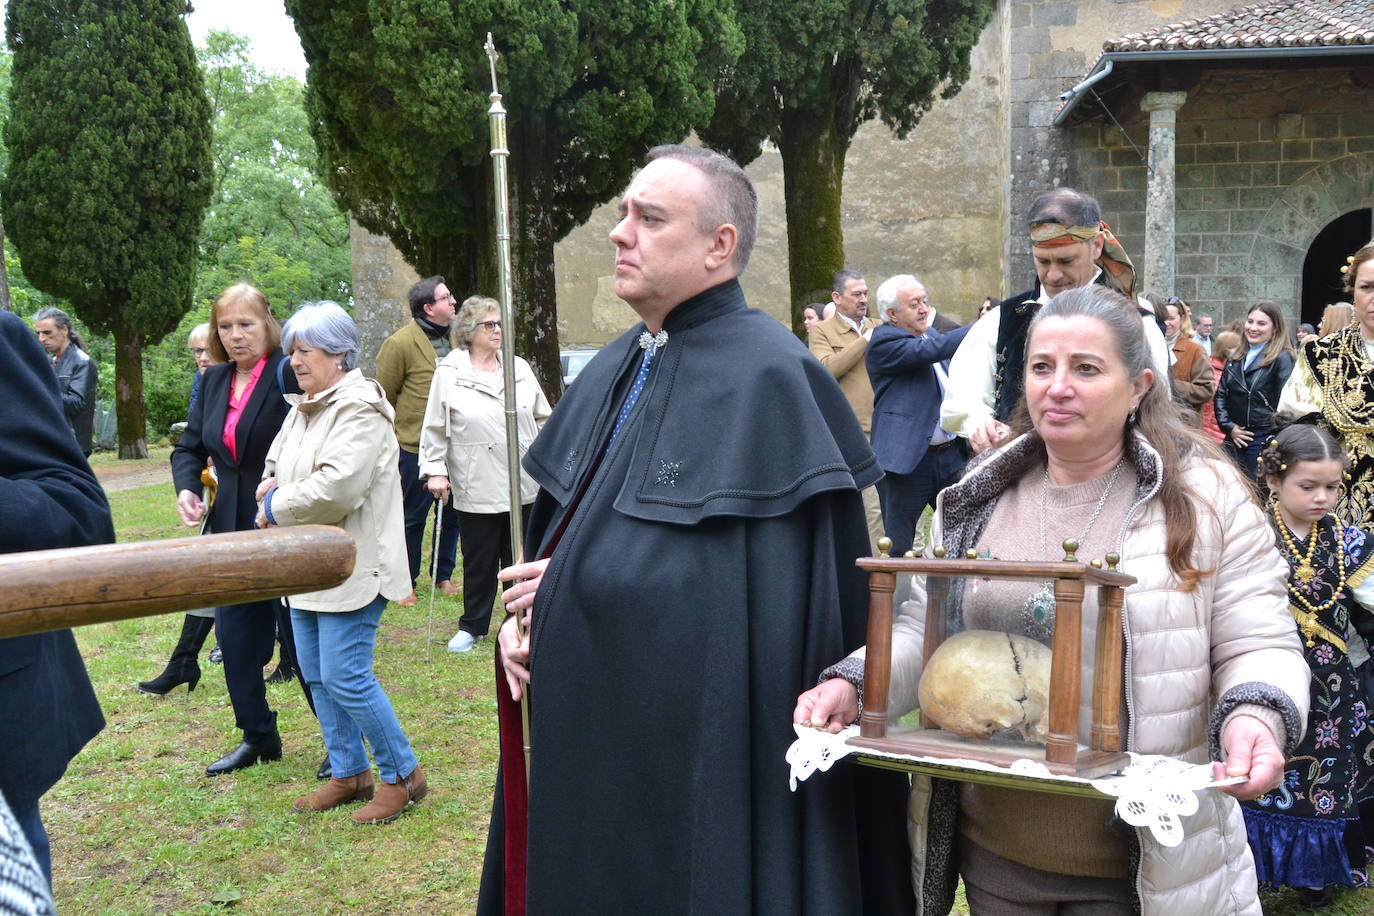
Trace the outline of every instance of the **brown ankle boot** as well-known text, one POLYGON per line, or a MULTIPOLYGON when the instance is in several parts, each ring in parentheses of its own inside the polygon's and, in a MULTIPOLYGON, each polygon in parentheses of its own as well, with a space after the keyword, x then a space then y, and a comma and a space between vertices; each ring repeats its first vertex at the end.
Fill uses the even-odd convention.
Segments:
POLYGON ((412 772, 401 781, 407 787, 410 802, 418 802, 426 796, 428 791, 427 780, 421 767, 418 763, 412 772))
POLYGON ((396 819, 409 804, 420 800, 428 794, 427 779, 418 763, 409 775, 400 779, 394 784, 379 781, 374 799, 351 816, 355 824, 388 823, 396 819))
POLYGON ((369 769, 363 773, 348 778, 332 778, 320 788, 309 794, 296 799, 292 806, 297 812, 320 812, 332 809, 354 801, 363 801, 372 799, 374 795, 374 781, 372 773, 369 769))

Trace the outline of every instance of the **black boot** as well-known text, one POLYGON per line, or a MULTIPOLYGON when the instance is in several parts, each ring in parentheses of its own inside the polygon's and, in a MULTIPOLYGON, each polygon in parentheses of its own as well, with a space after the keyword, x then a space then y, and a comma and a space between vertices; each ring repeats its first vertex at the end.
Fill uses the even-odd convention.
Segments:
POLYGON ((273 761, 280 760, 282 756, 282 744, 279 731, 257 742, 243 741, 239 746, 210 765, 206 771, 206 776, 218 776, 251 766, 261 761, 273 761))
POLYGON ((165 695, 174 688, 184 683, 188 685, 188 693, 194 689, 200 678, 200 669, 196 658, 214 623, 214 619, 189 615, 184 617, 181 635, 162 674, 149 681, 139 682, 136 686, 140 691, 158 695, 165 695))

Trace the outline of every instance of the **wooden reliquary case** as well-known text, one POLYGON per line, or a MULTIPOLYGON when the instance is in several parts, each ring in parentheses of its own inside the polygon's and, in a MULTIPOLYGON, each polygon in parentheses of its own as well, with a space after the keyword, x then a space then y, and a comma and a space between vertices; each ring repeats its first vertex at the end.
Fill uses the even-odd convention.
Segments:
POLYGON ((1004 768, 1023 758, 1042 763, 1053 774, 1087 779, 1121 770, 1126 764, 1123 703, 1123 589, 1136 580, 1116 570, 1116 555, 1086 564, 1076 559, 1077 542, 1064 541, 1064 561, 1014 561, 968 556, 948 559, 938 547, 935 558, 887 558, 885 545, 879 558, 861 558, 857 564, 869 573, 870 598, 860 734, 847 742, 856 748, 919 757, 971 760, 1004 768), (920 725, 888 721, 893 667, 894 592, 900 582, 911 597, 903 638, 905 671, 913 670, 912 638, 919 640, 919 698, 898 698, 898 708, 919 707, 920 725), (1081 708, 1091 705, 1091 727, 1080 727, 1081 708), (1085 594, 1093 617, 1085 622, 1085 594))

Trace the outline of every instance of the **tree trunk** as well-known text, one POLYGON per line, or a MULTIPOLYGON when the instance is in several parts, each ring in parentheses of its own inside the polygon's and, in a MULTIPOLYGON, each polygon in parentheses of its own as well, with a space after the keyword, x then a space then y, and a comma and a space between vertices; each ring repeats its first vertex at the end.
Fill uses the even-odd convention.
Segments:
POLYGON ((849 139, 836 129, 834 111, 784 109, 778 146, 783 160, 792 324, 793 332, 803 333, 803 310, 809 303, 829 301, 833 274, 844 266, 844 246, 841 219, 842 178, 849 139))
POLYGON ((140 335, 127 336, 128 332, 120 327, 114 330, 116 365, 115 391, 118 428, 118 458, 123 459, 136 459, 148 457, 146 437, 146 412, 143 397, 143 370, 142 357, 143 341, 140 335))
POLYGON ((0 221, 0 310, 9 311, 13 310, 8 281, 7 264, 4 252, 5 233, 3 223, 0 221))
POLYGON ((529 362, 551 404, 557 402, 563 391, 556 302, 555 245, 552 216, 554 177, 551 173, 552 153, 548 149, 544 120, 536 117, 524 117, 513 127, 510 184, 513 279, 516 322, 515 350, 529 362))

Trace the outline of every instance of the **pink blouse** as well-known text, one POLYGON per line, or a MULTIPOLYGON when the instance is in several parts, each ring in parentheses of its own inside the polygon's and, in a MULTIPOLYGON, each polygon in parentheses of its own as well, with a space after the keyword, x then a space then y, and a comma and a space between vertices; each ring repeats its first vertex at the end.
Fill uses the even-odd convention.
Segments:
POLYGON ((267 359, 265 355, 253 368, 249 380, 239 395, 235 398, 233 378, 229 387, 229 403, 222 434, 223 443, 232 457, 237 461, 236 440, 236 429, 244 408, 247 404, 267 363, 267 359))

